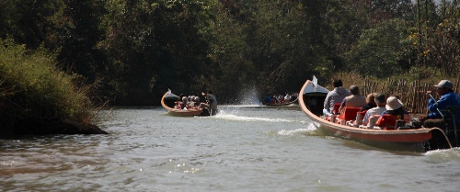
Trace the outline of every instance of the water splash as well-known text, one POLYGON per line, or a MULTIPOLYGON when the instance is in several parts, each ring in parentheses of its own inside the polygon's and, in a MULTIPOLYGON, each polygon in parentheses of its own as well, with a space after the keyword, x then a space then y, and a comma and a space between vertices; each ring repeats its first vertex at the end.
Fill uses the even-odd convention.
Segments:
POLYGON ((230 120, 237 121, 253 122, 257 121, 266 122, 296 122, 295 120, 291 120, 278 118, 270 118, 256 117, 240 116, 233 114, 226 114, 222 112, 215 116, 215 118, 230 120))
POLYGON ((284 136, 290 136, 299 134, 306 135, 317 135, 316 131, 317 129, 317 128, 313 123, 309 123, 307 127, 306 128, 302 128, 291 130, 282 130, 278 131, 278 134, 284 136))
POLYGON ((460 161, 460 148, 451 148, 453 149, 437 150, 429 151, 424 154, 429 158, 428 161, 434 163, 441 163, 451 161, 460 161))
POLYGON ((260 99, 255 87, 254 85, 251 89, 244 89, 240 95, 238 104, 243 105, 261 105, 260 99))

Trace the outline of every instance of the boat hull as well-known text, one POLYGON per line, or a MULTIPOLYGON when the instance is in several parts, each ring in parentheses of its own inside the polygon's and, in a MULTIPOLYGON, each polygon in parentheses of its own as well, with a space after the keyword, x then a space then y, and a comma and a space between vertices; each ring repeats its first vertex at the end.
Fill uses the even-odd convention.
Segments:
POLYGON ((437 138, 437 142, 442 142, 438 144, 432 144, 438 146, 437 148, 449 148, 450 144, 443 133, 443 131, 437 128, 421 128, 415 129, 393 130, 388 130, 366 129, 353 127, 330 122, 321 117, 322 111, 322 105, 327 94, 305 91, 306 87, 311 87, 313 83, 311 81, 307 80, 300 91, 299 98, 299 104, 302 111, 321 129, 327 134, 338 137, 354 140, 379 147, 387 148, 386 147, 402 146, 400 147, 409 146, 420 146, 421 150, 427 150, 422 147, 424 143, 429 143, 433 138, 433 132, 442 138, 437 138), (312 98, 315 98, 315 102, 310 102, 312 98), (312 105, 314 103, 317 105, 312 105))
POLYGON ((298 98, 297 98, 294 100, 289 102, 279 103, 274 103, 272 102, 270 103, 266 103, 262 104, 266 107, 275 108, 295 108, 299 109, 298 98))
POLYGON ((175 102, 179 100, 179 97, 169 92, 166 92, 163 96, 161 101, 161 105, 169 112, 167 114, 172 116, 183 117, 203 116, 209 116, 208 113, 204 112, 202 108, 192 109, 182 110, 184 109, 175 109, 174 106, 175 102))

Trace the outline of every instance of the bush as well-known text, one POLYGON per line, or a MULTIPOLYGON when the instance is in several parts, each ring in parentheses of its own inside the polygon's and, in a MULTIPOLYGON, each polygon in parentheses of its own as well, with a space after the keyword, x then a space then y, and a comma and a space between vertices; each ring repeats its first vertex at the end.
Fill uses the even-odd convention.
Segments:
POLYGON ((77 76, 67 74, 56 69, 54 55, 46 53, 42 48, 32 52, 27 51, 24 45, 20 45, 14 44, 12 39, 0 40, 0 121, 2 121, 2 129, 13 129, 16 122, 34 119, 68 119, 88 124, 91 120, 91 111, 92 107, 89 98, 85 95, 89 92, 87 87, 76 87, 75 81, 77 76))

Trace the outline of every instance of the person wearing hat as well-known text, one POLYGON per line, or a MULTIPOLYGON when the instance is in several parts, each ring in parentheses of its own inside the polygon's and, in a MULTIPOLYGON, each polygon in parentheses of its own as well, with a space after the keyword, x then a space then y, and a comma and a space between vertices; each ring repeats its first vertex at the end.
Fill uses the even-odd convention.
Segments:
POLYGON ((384 128, 395 129, 396 127, 396 121, 399 119, 403 120, 407 123, 411 123, 411 118, 408 112, 408 111, 403 109, 403 104, 398 98, 394 96, 391 96, 387 98, 386 105, 385 104, 386 111, 383 112, 379 118, 376 123, 377 126, 384 128))
POLYGON ((370 117, 374 115, 378 115, 380 116, 385 110, 386 112, 386 99, 385 95, 381 94, 376 94, 374 101, 377 105, 377 106, 368 110, 367 111, 363 118, 362 124, 366 126, 368 122, 370 117))
POLYGON ((334 90, 333 90, 329 92, 328 93, 324 102, 323 114, 327 116, 329 116, 333 115, 332 112, 333 114, 335 104, 338 103, 340 104, 346 96, 350 95, 350 94, 346 89, 342 87, 343 85, 342 81, 340 79, 333 81, 334 90))
MULTIPOLYGON (((460 106, 460 98, 453 90, 453 85, 451 81, 447 80, 441 80, 438 84, 434 86, 436 90, 435 89, 435 93, 440 97, 437 101, 433 98, 435 97, 429 96, 431 97, 428 101, 428 114, 423 116, 418 117, 421 123, 422 123, 424 127, 437 127, 445 129, 445 123, 443 120, 441 115, 438 110, 446 110, 447 106, 460 106)), ((456 122, 460 122, 460 115, 457 115, 456 122)), ((429 91, 426 93, 431 95, 432 91, 429 91)))

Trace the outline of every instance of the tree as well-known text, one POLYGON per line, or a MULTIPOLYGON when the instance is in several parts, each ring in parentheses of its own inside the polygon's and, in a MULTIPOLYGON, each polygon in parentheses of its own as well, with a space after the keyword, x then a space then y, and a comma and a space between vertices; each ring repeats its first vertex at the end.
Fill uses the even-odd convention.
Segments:
POLYGON ((110 59, 108 70, 109 85, 115 89, 112 93, 112 97, 118 95, 117 102, 121 104, 130 105, 154 103, 152 101, 159 101, 163 93, 169 88, 189 93, 196 91, 197 87, 193 87, 196 83, 201 74, 209 75, 210 63, 208 56, 209 44, 205 32, 212 16, 211 9, 213 1, 159 1, 155 2, 147 1, 115 1, 107 1, 107 8, 114 11, 105 19, 108 30, 108 38, 105 43, 110 59))
POLYGON ((412 42, 408 39, 409 35, 407 28, 407 22, 401 19, 393 19, 382 23, 378 26, 364 31, 357 42, 347 54, 347 63, 350 70, 355 70, 364 76, 370 76, 380 78, 384 78, 406 72, 410 67, 409 62, 411 58, 411 48, 412 42))

